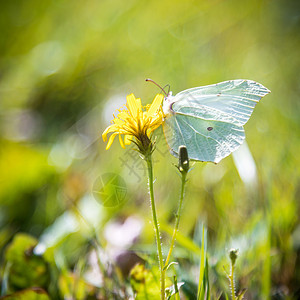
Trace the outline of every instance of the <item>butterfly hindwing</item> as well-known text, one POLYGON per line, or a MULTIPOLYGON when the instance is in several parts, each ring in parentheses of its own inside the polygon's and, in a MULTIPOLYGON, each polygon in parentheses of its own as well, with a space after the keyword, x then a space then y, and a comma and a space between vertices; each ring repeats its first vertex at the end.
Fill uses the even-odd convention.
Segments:
POLYGON ((245 137, 243 127, 226 122, 200 119, 194 116, 179 114, 175 114, 174 116, 166 119, 163 128, 168 144, 176 156, 178 154, 177 150, 180 145, 185 145, 188 150, 189 158, 194 160, 203 161, 211 161, 217 163, 223 158, 227 156, 241 145, 245 137))

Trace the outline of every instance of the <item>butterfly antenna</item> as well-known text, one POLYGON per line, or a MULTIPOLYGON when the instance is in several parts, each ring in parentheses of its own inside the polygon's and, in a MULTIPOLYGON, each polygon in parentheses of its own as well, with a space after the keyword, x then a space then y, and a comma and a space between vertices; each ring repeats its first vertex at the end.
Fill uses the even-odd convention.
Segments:
POLYGON ((148 82, 149 81, 153 83, 161 89, 161 91, 163 91, 167 97, 169 95, 165 92, 164 88, 161 87, 161 86, 151 79, 148 78, 144 80, 148 82))
POLYGON ((170 84, 167 84, 162 88, 166 89, 164 88, 168 87, 168 95, 170 92, 170 84))

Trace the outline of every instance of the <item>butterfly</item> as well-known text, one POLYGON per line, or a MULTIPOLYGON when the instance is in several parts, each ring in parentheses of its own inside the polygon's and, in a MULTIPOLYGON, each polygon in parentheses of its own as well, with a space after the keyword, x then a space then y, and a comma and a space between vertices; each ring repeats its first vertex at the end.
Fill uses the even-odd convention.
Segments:
POLYGON ((249 119, 252 113, 254 108, 261 98, 271 92, 261 84, 251 80, 236 79, 222 82, 215 84, 188 89, 172 96, 172 92, 168 93, 163 102, 163 110, 165 117, 163 125, 163 129, 165 137, 173 155, 178 156, 178 149, 180 145, 185 145, 188 151, 189 158, 193 160, 211 162, 217 163, 234 151, 242 144, 245 138, 245 132, 243 126, 249 119))

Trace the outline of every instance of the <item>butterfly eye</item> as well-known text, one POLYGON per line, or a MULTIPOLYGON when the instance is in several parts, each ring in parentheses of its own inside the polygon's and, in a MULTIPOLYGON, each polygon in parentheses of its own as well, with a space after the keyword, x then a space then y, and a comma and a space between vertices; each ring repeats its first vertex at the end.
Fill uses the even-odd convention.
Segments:
POLYGON ((213 127, 207 127, 208 132, 209 131, 212 131, 213 129, 213 127))

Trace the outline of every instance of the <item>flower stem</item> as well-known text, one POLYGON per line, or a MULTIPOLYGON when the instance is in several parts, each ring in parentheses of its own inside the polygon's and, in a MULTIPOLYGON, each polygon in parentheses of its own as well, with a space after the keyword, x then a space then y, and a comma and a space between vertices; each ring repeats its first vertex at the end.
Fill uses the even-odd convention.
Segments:
POLYGON ((230 285, 232 297, 232 300, 236 300, 235 291, 234 276, 234 266, 235 265, 231 264, 231 273, 229 277, 230 281, 230 285))
POLYGON ((161 241, 158 222, 157 217, 155 205, 153 187, 153 175, 152 158, 151 154, 150 154, 145 157, 147 163, 148 175, 149 182, 148 183, 149 187, 150 199, 154 229, 156 237, 157 249, 159 262, 160 276, 160 282, 161 300, 165 300, 165 274, 163 269, 164 267, 163 256, 162 252, 161 241))
POLYGON ((236 300, 235 291, 234 275, 235 265, 236 261, 238 257, 238 249, 231 249, 229 252, 230 262, 231 260, 231 266, 230 275, 228 275, 229 280, 230 282, 230 286, 231 290, 232 300, 236 300))
POLYGON ((181 175, 182 182, 181 183, 181 194, 180 196, 178 209, 176 215, 175 224, 172 237, 170 248, 167 256, 164 268, 164 272, 165 272, 170 260, 171 256, 174 246, 176 238, 176 236, 179 226, 180 217, 181 215, 182 205, 184 197, 186 180, 187 173, 186 172, 182 172, 181 175))

